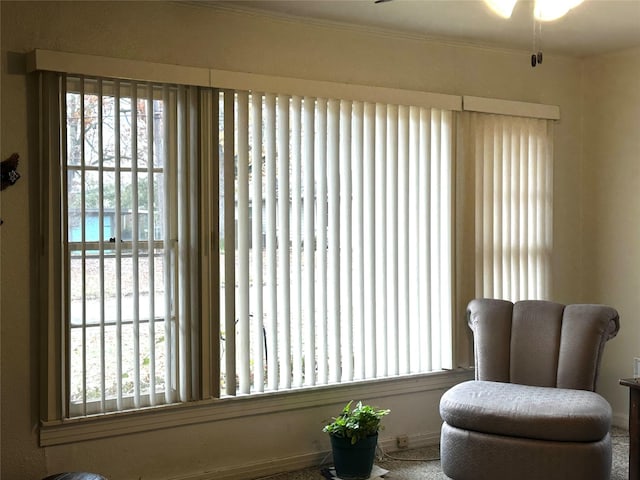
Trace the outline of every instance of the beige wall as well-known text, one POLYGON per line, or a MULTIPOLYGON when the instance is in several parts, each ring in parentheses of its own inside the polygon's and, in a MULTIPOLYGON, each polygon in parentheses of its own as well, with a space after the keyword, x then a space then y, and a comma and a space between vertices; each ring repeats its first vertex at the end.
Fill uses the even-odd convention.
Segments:
POLYGON ((584 259, 585 297, 594 302, 611 304, 618 309, 621 317, 621 332, 606 350, 603 371, 602 391, 611 402, 616 415, 625 415, 628 402, 628 391, 615 383, 616 378, 633 376, 633 356, 640 357, 640 323, 637 318, 640 307, 640 182, 640 87, 640 48, 590 59, 585 64, 585 79, 584 100, 585 110, 584 133, 584 205, 583 209, 584 237, 584 259))
MULTIPOLYGON (((582 90, 583 60, 547 55, 541 68, 531 69, 528 53, 431 42, 355 29, 271 19, 170 2, 2 2, 2 108, 1 157, 20 152, 22 178, 16 186, 2 192, 1 263, 1 474, 5 479, 38 478, 58 470, 84 468, 98 470, 115 478, 207 478, 205 470, 217 478, 248 472, 268 473, 270 465, 314 462, 313 453, 328 449, 328 440, 319 433, 321 422, 337 408, 305 408, 273 415, 262 415, 45 448, 38 448, 38 342, 39 328, 36 266, 38 241, 35 235, 37 180, 36 106, 34 79, 25 75, 23 54, 37 48, 287 76, 555 104, 560 105, 562 118, 556 126, 553 299, 563 302, 584 301, 583 286, 599 300, 626 300, 627 323, 633 318, 632 294, 620 299, 612 293, 616 284, 624 291, 635 292, 632 266, 623 264, 624 249, 637 250, 631 218, 635 191, 629 171, 637 175, 631 145, 624 153, 607 188, 618 189, 618 176, 625 189, 613 205, 582 188, 583 105, 582 90), (602 256, 601 245, 615 254, 628 278, 618 278, 600 262, 591 266, 595 275, 607 273, 613 282, 595 287, 592 276, 582 275, 582 259, 602 256), (597 211, 603 216, 619 206, 629 211, 606 220, 611 236, 598 232, 602 242, 585 241, 589 254, 582 255, 582 221, 592 220, 585 212, 597 211), (585 190, 589 201, 582 209, 585 190)), ((441 390, 385 397, 385 405, 393 409, 384 438, 391 439, 402 432, 412 438, 437 438, 439 422, 437 407, 441 390)), ((615 386, 620 369, 611 361, 600 384, 614 398, 617 414, 626 408, 615 386)), ((605 156, 587 161, 585 168, 610 166, 605 156)), ((633 347, 629 344, 618 360, 626 366, 633 347)), ((594 81, 588 87, 601 97, 602 84, 594 81)), ((594 185, 602 179, 596 174, 585 175, 594 185)), ((636 338, 628 325, 624 334, 636 338)), ((612 133, 612 142, 624 137, 612 133)))

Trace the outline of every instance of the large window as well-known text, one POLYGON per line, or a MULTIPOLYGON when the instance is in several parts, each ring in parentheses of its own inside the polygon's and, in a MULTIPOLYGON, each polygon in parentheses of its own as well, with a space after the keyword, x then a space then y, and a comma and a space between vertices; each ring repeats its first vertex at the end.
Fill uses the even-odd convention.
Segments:
POLYGON ((437 109, 308 97, 227 91, 219 95, 220 140, 222 183, 219 194, 225 218, 223 227, 224 283, 222 365, 223 391, 230 395, 296 388, 451 369, 453 179, 452 112, 437 109))
POLYGON ((62 216, 65 347, 68 411, 70 416, 131 409, 199 398, 201 322, 219 336, 219 379, 213 379, 212 396, 247 394, 435 371, 451 367, 453 140, 452 112, 436 109, 319 98, 202 89, 198 95, 183 88, 123 81, 68 77, 65 82, 62 216), (201 172, 195 131, 200 139, 217 136, 218 151, 212 155, 219 167, 211 177, 220 194, 209 207, 216 214, 219 280, 209 283, 214 298, 222 299, 206 319, 198 317, 200 262, 207 261, 196 241, 204 227, 197 211, 199 189, 190 183, 201 172), (208 132, 203 125, 218 121, 218 128, 208 132))
POLYGON ((290 87, 301 94, 270 93, 278 88, 236 90, 43 73, 40 78, 42 222, 43 253, 40 267, 43 293, 42 314, 46 326, 43 419, 54 423, 67 418, 216 399, 289 391, 439 372, 461 365, 456 325, 464 325, 461 312, 472 297, 545 298, 549 291, 552 208, 552 137, 549 121, 480 113, 461 113, 435 95, 317 84, 290 87))

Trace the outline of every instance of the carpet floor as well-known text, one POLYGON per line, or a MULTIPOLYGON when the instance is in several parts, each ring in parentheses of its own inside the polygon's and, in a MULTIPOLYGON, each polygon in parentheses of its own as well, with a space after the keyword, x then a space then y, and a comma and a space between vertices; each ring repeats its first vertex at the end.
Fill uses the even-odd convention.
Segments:
MULTIPOLYGON (((398 451, 389 454, 383 453, 382 459, 377 458, 375 464, 390 472, 383 477, 388 480, 447 480, 448 478, 441 472, 439 458, 439 445, 428 447, 398 451)), ((613 448, 613 462, 610 480, 626 480, 628 476, 628 434, 626 430, 613 427, 611 432, 613 448)), ((270 480, 321 480, 325 478, 321 472, 321 466, 293 472, 284 473, 267 477, 270 480)))

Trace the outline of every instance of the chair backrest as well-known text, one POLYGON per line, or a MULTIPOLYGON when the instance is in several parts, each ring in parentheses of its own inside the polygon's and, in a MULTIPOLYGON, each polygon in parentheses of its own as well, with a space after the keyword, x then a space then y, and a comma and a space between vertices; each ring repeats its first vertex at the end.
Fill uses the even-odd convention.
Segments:
POLYGON ((475 364, 475 375, 477 380, 497 381, 529 385, 588 390, 595 390, 604 343, 616 335, 619 329, 619 317, 616 310, 608 306, 584 304, 566 305, 546 301, 530 300, 513 303, 508 301, 491 299, 476 299, 469 303, 467 311, 469 325, 474 332, 475 364))

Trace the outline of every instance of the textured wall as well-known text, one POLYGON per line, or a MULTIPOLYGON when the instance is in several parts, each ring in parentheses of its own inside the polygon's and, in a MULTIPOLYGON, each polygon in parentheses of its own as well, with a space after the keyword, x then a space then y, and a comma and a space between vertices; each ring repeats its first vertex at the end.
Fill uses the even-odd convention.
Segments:
POLYGON ((584 151, 585 191, 583 213, 585 246, 584 253, 584 276, 587 280, 585 295, 594 302, 610 304, 618 309, 621 317, 621 330, 619 335, 605 350, 601 390, 612 404, 615 414, 623 416, 627 413, 628 391, 617 384, 616 379, 633 376, 633 357, 640 357, 640 324, 637 319, 640 308, 640 276, 637 269, 640 264, 640 139, 640 91, 637 84, 640 77, 640 48, 590 59, 585 68, 585 87, 584 94, 585 118, 584 151))

